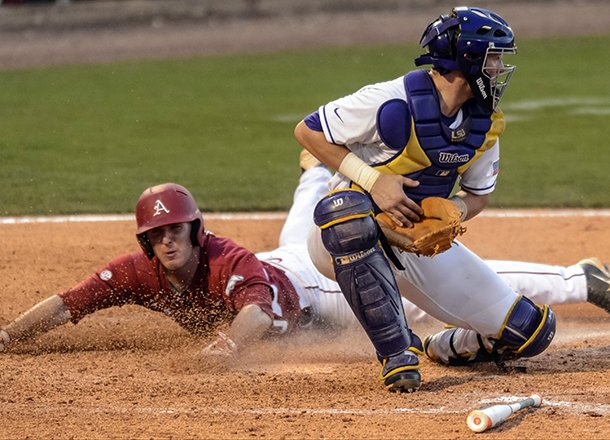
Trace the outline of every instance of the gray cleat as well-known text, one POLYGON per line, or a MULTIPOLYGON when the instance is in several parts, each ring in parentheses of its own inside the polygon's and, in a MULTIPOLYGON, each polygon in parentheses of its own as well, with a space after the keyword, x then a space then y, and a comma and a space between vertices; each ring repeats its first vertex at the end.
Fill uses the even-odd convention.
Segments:
POLYGON ((587 286, 587 301, 605 310, 610 313, 610 274, 607 265, 604 265, 598 258, 588 258, 578 262, 585 274, 587 286))

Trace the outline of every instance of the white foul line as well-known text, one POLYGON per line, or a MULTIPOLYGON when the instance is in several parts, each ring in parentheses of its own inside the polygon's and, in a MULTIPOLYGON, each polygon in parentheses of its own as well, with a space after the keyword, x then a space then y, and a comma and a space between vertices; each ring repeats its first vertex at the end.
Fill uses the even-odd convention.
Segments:
MULTIPOLYGON (((610 209, 496 209, 489 209, 477 216, 484 218, 517 218, 572 217, 610 217, 610 209)), ((134 221, 136 217, 132 214, 86 214, 82 215, 46 216, 30 216, 0 217, 0 225, 38 223, 61 223, 84 222, 101 222, 134 221)), ((284 220, 288 214, 284 212, 240 212, 236 213, 203 213, 204 219, 229 221, 250 220, 284 220)))
MULTIPOLYGON (((610 405, 606 404, 592 404, 562 401, 549 400, 542 396, 542 407, 551 407, 566 408, 571 410, 574 412, 594 412, 600 414, 610 414, 610 405)), ((517 397, 519 396, 508 396, 504 397, 499 397, 491 399, 483 399, 479 403, 491 405, 503 403, 510 403, 525 399, 528 396, 517 397)))
MULTIPOLYGON (((300 407, 253 407, 249 408, 213 407, 191 407, 186 408, 172 407, 101 405, 80 405, 73 410, 89 413, 140 414, 215 414, 238 415, 248 414, 257 415, 348 415, 369 417, 374 416, 384 416, 406 414, 454 414, 467 413, 469 409, 473 409, 480 406, 514 402, 528 397, 506 396, 490 399, 483 399, 471 406, 466 407, 452 408, 441 406, 432 408, 406 407, 390 408, 386 407, 369 409, 363 408, 322 408, 300 407)), ((566 409, 569 413, 595 413, 603 415, 610 413, 610 405, 604 404, 587 404, 565 401, 556 401, 548 400, 543 398, 542 407, 553 407, 566 409)), ((65 411, 65 405, 45 405, 39 408, 27 408, 31 412, 41 412, 48 413, 57 410, 65 411)))

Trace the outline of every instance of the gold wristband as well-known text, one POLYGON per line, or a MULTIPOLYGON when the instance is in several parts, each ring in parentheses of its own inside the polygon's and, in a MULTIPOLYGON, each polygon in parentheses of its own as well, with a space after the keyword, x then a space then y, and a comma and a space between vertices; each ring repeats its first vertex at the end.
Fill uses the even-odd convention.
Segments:
POLYGON ((355 155, 354 153, 350 152, 345 156, 338 169, 339 172, 350 179, 368 192, 370 192, 374 184, 381 174, 355 155))

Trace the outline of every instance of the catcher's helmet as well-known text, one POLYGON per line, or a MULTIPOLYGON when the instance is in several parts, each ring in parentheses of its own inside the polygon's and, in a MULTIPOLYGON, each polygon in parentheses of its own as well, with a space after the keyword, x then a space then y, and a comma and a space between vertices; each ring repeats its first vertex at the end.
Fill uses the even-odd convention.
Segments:
POLYGON ((185 187, 174 183, 166 183, 148 188, 141 195, 136 205, 136 219, 137 227, 136 236, 140 245, 149 258, 153 258, 154 254, 151 243, 148 239, 146 232, 155 228, 177 223, 191 223, 191 239, 194 246, 203 246, 205 241, 204 223, 202 215, 193 196, 185 187))
POLYGON ((441 74, 454 69, 462 72, 468 82, 477 101, 488 111, 494 111, 516 66, 500 64, 494 67, 486 66, 490 55, 516 54, 514 34, 507 22, 498 15, 486 9, 466 7, 455 7, 449 15, 442 15, 428 26, 421 37, 420 45, 428 49, 428 53, 422 55, 415 60, 416 66, 432 64, 441 74))

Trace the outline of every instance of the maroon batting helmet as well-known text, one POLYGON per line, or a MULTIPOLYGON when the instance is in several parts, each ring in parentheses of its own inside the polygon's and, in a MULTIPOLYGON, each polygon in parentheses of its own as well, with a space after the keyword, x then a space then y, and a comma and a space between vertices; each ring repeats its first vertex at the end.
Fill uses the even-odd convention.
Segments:
POLYGON ((166 183, 148 188, 141 195, 136 205, 136 217, 137 227, 136 236, 140 245, 149 258, 153 258, 154 254, 151 243, 148 239, 146 232, 155 228, 177 223, 191 223, 191 239, 194 246, 203 246, 205 239, 204 224, 202 215, 192 194, 183 186, 173 183, 166 183))

